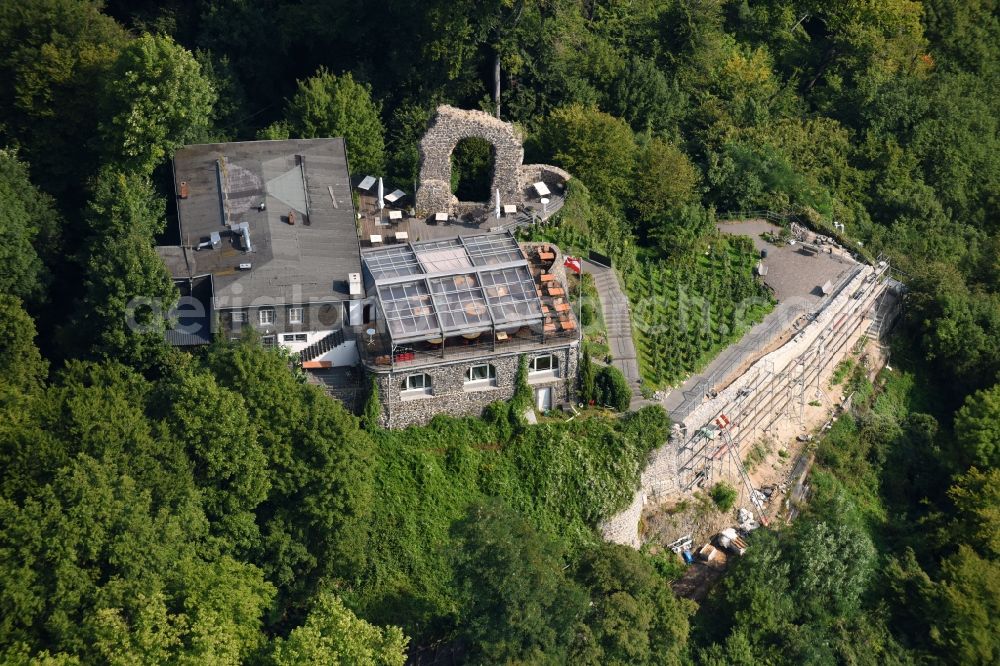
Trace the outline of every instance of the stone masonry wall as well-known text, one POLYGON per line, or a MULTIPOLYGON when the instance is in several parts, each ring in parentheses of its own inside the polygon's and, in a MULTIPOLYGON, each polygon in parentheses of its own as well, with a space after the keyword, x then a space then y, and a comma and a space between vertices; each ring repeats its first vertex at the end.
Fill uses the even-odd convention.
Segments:
MULTIPOLYGON (((520 353, 510 353, 463 360, 424 368, 399 370, 394 372, 376 373, 383 409, 381 426, 391 428, 399 428, 426 423, 437 414, 442 413, 454 416, 479 416, 487 405, 498 400, 509 400, 513 395, 520 353), (470 365, 490 363, 496 370, 496 386, 467 390, 465 386, 465 374, 470 365), (401 387, 407 376, 426 372, 432 379, 431 395, 405 399, 401 398, 401 387)), ((558 371, 551 377, 537 378, 529 376, 530 387, 553 387, 553 405, 574 399, 577 367, 577 344, 537 350, 524 354, 529 357, 552 353, 558 358, 558 371)))
POLYGON ((506 123, 484 112, 460 109, 446 105, 438 107, 429 127, 420 144, 421 167, 419 188, 416 194, 416 209, 419 214, 431 214, 437 212, 452 212, 452 206, 458 202, 451 193, 450 185, 451 173, 451 155, 458 142, 467 138, 477 137, 488 141, 495 148, 495 156, 490 205, 494 205, 495 191, 499 189, 502 202, 521 201, 523 197, 519 189, 519 168, 522 164, 524 153, 521 136, 511 123, 506 123))
POLYGON ((539 197, 533 188, 533 184, 540 181, 545 183, 552 192, 560 193, 566 182, 571 179, 571 175, 559 167, 543 164, 531 164, 521 166, 518 171, 519 188, 525 200, 539 197))

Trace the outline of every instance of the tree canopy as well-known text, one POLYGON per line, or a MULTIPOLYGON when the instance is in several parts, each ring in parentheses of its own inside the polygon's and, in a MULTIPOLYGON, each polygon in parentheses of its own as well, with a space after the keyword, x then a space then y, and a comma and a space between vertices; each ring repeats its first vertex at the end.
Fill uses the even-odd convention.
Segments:
MULTIPOLYGON (((334 3, 323 0, 247 2, 37 0, 0 3, 0 457, 0 663, 561 663, 608 664, 996 663, 1000 654, 996 532, 1000 401, 1000 6, 993 0, 647 0, 596 2, 519 0, 334 3), (155 248, 180 237, 169 159, 185 143, 343 136, 353 175, 380 175, 407 192, 418 174, 420 138, 439 103, 489 111, 518 126, 528 163, 555 164, 571 173, 558 214, 518 233, 580 256, 591 250, 611 257, 633 314, 641 388, 603 365, 613 359, 600 313, 588 307, 579 398, 626 410, 638 388, 648 396, 675 386, 766 316, 774 300, 752 270, 760 257, 750 239, 719 234, 716 221, 749 214, 802 222, 864 256, 887 258, 903 287, 901 319, 890 341, 892 370, 849 378, 856 397, 817 440, 808 496, 793 524, 756 530, 721 582, 699 604, 675 597, 669 585, 683 567, 649 529, 641 552, 603 543, 596 528, 634 499, 642 467, 672 431, 667 414, 655 405, 613 416, 603 408, 526 423, 531 394, 523 363, 514 400, 489 406, 482 418, 445 418, 403 431, 382 430, 379 400, 366 400, 360 419, 293 369, 295 359, 249 335, 187 352, 163 339, 178 292, 155 248), (691 325, 690 311, 706 306, 706 326, 691 325)), ((457 196, 479 198, 489 174, 489 144, 464 140, 454 156, 457 196)), ((733 499, 718 485, 719 506, 733 499)))
POLYGON ((353 170, 359 173, 382 174, 385 167, 384 128, 380 116, 380 106, 372 99, 370 90, 366 85, 356 82, 350 72, 337 77, 324 68, 320 68, 315 75, 299 82, 295 94, 288 102, 286 113, 290 133, 304 138, 321 137, 344 137, 347 142, 349 159, 353 170))

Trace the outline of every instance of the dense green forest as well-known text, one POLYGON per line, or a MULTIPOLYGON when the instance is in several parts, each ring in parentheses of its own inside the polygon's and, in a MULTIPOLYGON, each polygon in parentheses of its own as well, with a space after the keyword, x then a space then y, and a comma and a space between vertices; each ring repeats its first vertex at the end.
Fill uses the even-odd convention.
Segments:
MULTIPOLYGON (((995 0, 443 0, 368 2, 344 0, 35 0, 0 4, 0 662, 14 664, 252 663, 480 663, 667 664, 997 663, 1000 659, 1000 43, 1000 11, 995 0), (184 143, 262 138, 345 136, 354 172, 380 173, 409 191, 418 167, 416 142, 439 103, 499 112, 523 130, 528 161, 560 165, 575 176, 554 235, 611 254, 624 276, 650 265, 663 277, 700 264, 720 214, 759 209, 795 214, 822 228, 836 219, 859 250, 888 254, 909 290, 890 365, 873 384, 855 377, 859 405, 818 442, 813 498, 793 526, 754 532, 750 549, 700 607, 671 593, 676 561, 601 542, 594 526, 630 501, 646 454, 665 440, 669 422, 661 409, 529 426, 510 404, 494 405, 479 420, 438 418, 426 426, 392 433, 372 427, 373 402, 360 420, 291 371, 287 358, 250 338, 188 354, 165 345, 158 311, 125 312, 135 295, 171 301, 177 294, 152 246, 174 224, 168 159, 184 143)), ((725 335, 667 340, 643 363, 666 380, 688 370, 725 335)), ((470 141, 456 152, 456 192, 475 192, 488 172, 489 150, 470 141)), ((727 278, 722 288, 750 289, 727 278)))

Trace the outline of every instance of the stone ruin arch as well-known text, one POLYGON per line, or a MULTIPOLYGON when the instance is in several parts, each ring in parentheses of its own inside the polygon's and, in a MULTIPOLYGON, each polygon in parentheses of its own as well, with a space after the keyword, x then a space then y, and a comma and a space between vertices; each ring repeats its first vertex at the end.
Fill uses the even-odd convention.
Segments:
POLYGON ((524 198, 520 188, 519 175, 524 155, 521 135, 514 126, 482 111, 465 110, 442 104, 437 109, 420 144, 420 181, 416 196, 416 209, 419 214, 431 214, 437 212, 452 212, 459 202, 451 192, 451 154, 461 139, 482 138, 494 147, 494 161, 489 204, 494 206, 497 189, 503 203, 519 202, 524 198))

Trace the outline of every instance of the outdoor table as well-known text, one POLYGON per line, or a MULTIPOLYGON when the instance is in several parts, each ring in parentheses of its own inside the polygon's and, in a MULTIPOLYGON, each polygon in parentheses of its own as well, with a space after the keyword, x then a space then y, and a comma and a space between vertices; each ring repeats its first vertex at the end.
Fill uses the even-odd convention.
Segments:
POLYGON ((569 311, 570 307, 568 303, 560 303, 555 306, 555 311, 560 313, 569 311))
POLYGON ((448 212, 436 212, 434 218, 435 222, 448 222, 448 212))
POLYGON ((552 274, 542 274, 540 277, 540 281, 544 283, 549 282, 556 279, 556 276, 552 274))
POLYGON ((372 245, 381 244, 382 242, 382 236, 378 234, 374 234, 370 235, 370 242, 372 245))
POLYGON ((404 241, 408 240, 408 233, 403 231, 400 231, 395 233, 395 237, 396 241, 404 241))
POLYGON ((469 303, 465 305, 464 310, 467 314, 474 317, 478 317, 486 311, 486 307, 480 303, 469 303))
POLYGON ((561 288, 556 286, 550 286, 548 292, 550 296, 563 296, 565 291, 561 288))
POLYGON ((396 210, 390 210, 388 216, 389 220, 402 220, 402 211, 396 210))

